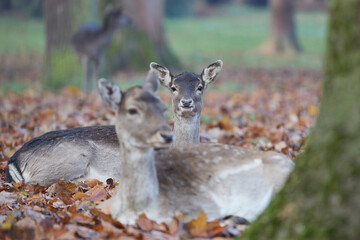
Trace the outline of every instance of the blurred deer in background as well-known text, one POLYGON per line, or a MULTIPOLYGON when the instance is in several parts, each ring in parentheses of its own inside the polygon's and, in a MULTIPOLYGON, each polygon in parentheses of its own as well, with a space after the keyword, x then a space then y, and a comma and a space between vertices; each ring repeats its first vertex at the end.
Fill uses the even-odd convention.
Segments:
POLYGON ((294 164, 286 155, 273 152, 265 152, 226 145, 213 144, 189 145, 185 147, 178 147, 154 151, 154 148, 168 148, 172 142, 172 134, 164 118, 164 105, 161 100, 146 89, 139 87, 134 87, 122 93, 119 87, 101 78, 98 83, 100 92, 104 100, 110 105, 116 113, 116 133, 119 140, 121 156, 121 161, 117 161, 120 170, 119 184, 111 200, 111 208, 112 216, 123 223, 134 224, 139 214, 144 213, 150 218, 158 222, 168 221, 177 214, 181 213, 189 220, 196 217, 199 211, 204 211, 210 220, 218 219, 230 215, 242 217, 250 221, 254 220, 268 204, 274 195, 282 186, 293 168, 294 164))
MULTIPOLYGON (((116 181, 119 174, 119 166, 118 162, 121 161, 121 155, 119 149, 119 145, 114 126, 96 126, 94 127, 83 127, 50 132, 35 138, 23 145, 9 160, 6 172, 6 180, 9 182, 13 181, 18 182, 23 180, 28 184, 36 184, 45 185, 54 183, 63 178, 67 181, 73 180, 79 178, 96 178, 104 182, 109 178, 114 178, 116 181)), ((173 108, 175 117, 175 129, 182 129, 175 131, 176 144, 183 142, 190 144, 197 144, 199 141, 200 117, 202 106, 202 100, 203 92, 208 84, 215 80, 216 75, 210 74, 221 67, 222 61, 217 61, 203 70, 203 74, 199 76, 193 73, 184 73, 178 75, 176 83, 178 88, 178 92, 173 94, 173 105, 176 104, 173 108), (193 95, 192 99, 191 107, 184 107, 179 106, 179 102, 182 98, 182 94, 184 94, 184 98, 189 99, 188 94, 193 95), (200 83, 205 87, 199 92, 200 83), (187 127, 186 123, 193 124, 187 127), (181 139, 187 139, 187 142, 181 139)), ((153 63, 144 83, 144 88, 154 92, 158 91, 159 83, 158 77, 159 69, 163 72, 165 68, 153 63)))
POLYGON ((131 20, 127 17, 122 15, 120 9, 115 8, 109 5, 106 9, 104 15, 102 26, 92 22, 88 22, 81 25, 72 38, 72 45, 75 52, 79 57, 82 61, 84 78, 83 86, 84 90, 90 90, 93 85, 92 80, 91 62, 93 64, 95 80, 99 78, 98 74, 100 61, 103 54, 106 49, 111 42, 113 36, 117 28, 121 26, 125 26, 130 24, 131 20))

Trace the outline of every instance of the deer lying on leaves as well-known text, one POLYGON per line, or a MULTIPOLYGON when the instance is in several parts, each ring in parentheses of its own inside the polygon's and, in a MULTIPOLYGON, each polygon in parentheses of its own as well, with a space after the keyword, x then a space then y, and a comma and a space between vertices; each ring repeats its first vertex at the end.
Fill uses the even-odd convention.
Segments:
POLYGON ((199 211, 204 211, 209 219, 216 219, 229 215, 241 216, 251 221, 266 207, 273 195, 282 185, 295 164, 285 155, 273 152, 265 152, 226 145, 212 144, 189 145, 167 149, 172 142, 173 136, 164 118, 163 112, 165 108, 161 100, 148 90, 140 87, 134 87, 122 93, 119 87, 101 78, 98 84, 103 99, 111 105, 116 114, 116 133, 119 140, 121 156, 121 161, 116 161, 120 165, 119 184, 115 193, 111 200, 111 208, 112 216, 123 223, 133 224, 140 213, 145 213, 149 218, 159 222, 169 220, 178 213, 183 213, 186 219, 191 219, 196 217, 199 211), (154 148, 166 148, 155 152, 154 148))
MULTIPOLYGON (((122 152, 124 144, 129 144, 133 147, 139 148, 131 156, 141 156, 141 151, 145 149, 153 154, 149 158, 155 157, 157 163, 155 171, 159 185, 150 185, 157 191, 165 191, 168 201, 165 205, 172 205, 177 209, 170 209, 173 213, 182 212, 188 217, 195 216, 198 210, 204 210, 210 218, 216 218, 230 214, 244 217, 250 220, 254 219, 269 202, 273 193, 279 189, 293 166, 293 162, 283 155, 271 152, 262 152, 223 145, 207 145, 179 147, 170 151, 158 151, 152 152, 152 146, 158 148, 168 146, 172 140, 166 127, 166 133, 160 134, 153 138, 147 139, 145 132, 139 131, 134 142, 134 132, 124 131, 123 137, 116 136, 113 126, 106 126, 55 131, 34 139, 23 146, 9 161, 6 175, 7 181, 14 180, 18 181, 23 180, 27 183, 49 184, 62 178, 70 180, 82 177, 89 178, 103 178, 109 174, 121 181, 130 173, 124 175, 123 157, 129 155, 129 152, 122 152), (177 198, 178 194, 172 195, 179 188, 183 194, 190 194, 188 198, 196 201, 177 198), (230 180, 235 187, 229 188, 223 188, 230 180), (166 144, 158 144, 156 138, 163 138, 166 144), (126 143, 121 142, 125 137, 126 143), (231 200, 236 196, 236 201, 231 200)), ((153 86, 141 89, 135 91, 147 92, 148 98, 131 98, 132 94, 120 94, 118 87, 102 80, 100 86, 103 97, 117 110, 120 101, 124 102, 127 98, 139 101, 138 105, 146 108, 154 104, 152 100, 154 96, 148 92, 158 88, 153 86)), ((165 109, 164 105, 157 103, 152 111, 140 116, 146 119, 147 124, 152 113, 156 113, 153 117, 163 118, 161 111, 165 109)), ((154 204, 152 200, 140 210, 135 203, 136 208, 130 215, 137 215, 137 211, 147 212, 149 206, 154 204)), ((136 126, 145 119, 132 120, 133 129, 143 129, 136 126)), ((139 115, 139 109, 129 109, 129 114, 139 115)), ((156 215, 147 213, 156 220, 161 220, 156 215)), ((169 218, 166 214, 161 218, 169 218)), ((203 73, 210 72, 205 69, 203 73)), ((131 92, 136 90, 127 90, 131 92)))
MULTIPOLYGON (((23 180, 28 184, 37 184, 44 185, 56 183, 63 177, 66 182, 80 178, 96 178, 104 182, 109 178, 116 178, 119 174, 119 166, 118 161, 121 161, 121 155, 119 149, 119 145, 114 126, 95 126, 93 127, 83 127, 66 130, 54 131, 47 133, 24 144, 9 160, 6 172, 6 181, 10 182, 12 181, 19 182, 23 180)), ((193 73, 183 73, 173 77, 168 69, 155 63, 150 64, 150 70, 144 83, 144 88, 156 92, 158 88, 158 73, 161 77, 165 71, 167 80, 171 75, 171 80, 177 89, 177 93, 173 92, 173 109, 175 117, 174 122, 176 144, 184 143, 191 144, 197 144, 199 141, 200 118, 202 107, 202 102, 203 92, 209 84, 214 81, 218 73, 221 70, 222 62, 219 60, 205 68, 200 76, 193 73), (183 108, 180 104, 182 98, 189 99, 193 99, 190 108, 186 106, 183 108)), ((164 84, 163 79, 160 83, 164 84)))

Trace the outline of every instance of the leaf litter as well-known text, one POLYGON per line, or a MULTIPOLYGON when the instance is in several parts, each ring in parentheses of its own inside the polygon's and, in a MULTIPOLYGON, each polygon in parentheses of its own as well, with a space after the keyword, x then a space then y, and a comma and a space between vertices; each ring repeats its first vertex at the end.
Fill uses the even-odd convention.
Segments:
MULTIPOLYGON (((57 183, 49 186, 28 185, 21 183, 5 183, 6 161, 26 142, 49 131, 84 126, 107 125, 114 123, 115 117, 109 108, 105 108, 103 102, 95 92, 85 93, 75 87, 68 87, 56 94, 49 92, 38 93, 27 91, 20 95, 8 93, 0 97, 0 215, 0 239, 41 239, 45 237, 49 239, 202 239, 226 239, 239 234, 246 229, 246 225, 231 227, 222 224, 218 221, 209 221, 204 213, 200 212, 197 219, 187 221, 181 214, 175 217, 167 224, 154 222, 142 213, 134 226, 124 225, 109 215, 109 202, 117 185, 111 178, 104 183, 94 179, 88 179, 84 181, 68 182, 61 180, 57 183)), ((302 151, 308 135, 315 122, 320 94, 320 75, 316 73, 309 73, 281 71, 274 74, 263 71, 249 71, 244 78, 237 71, 224 74, 212 88, 205 93, 203 114, 201 120, 201 142, 217 142, 249 148, 282 152, 293 158, 302 151), (216 84, 228 84, 226 79, 238 79, 242 87, 238 92, 230 91, 216 90, 216 84)), ((168 92, 160 90, 159 95, 169 105, 171 100, 168 92)), ((172 119, 168 121, 172 126, 172 119)))

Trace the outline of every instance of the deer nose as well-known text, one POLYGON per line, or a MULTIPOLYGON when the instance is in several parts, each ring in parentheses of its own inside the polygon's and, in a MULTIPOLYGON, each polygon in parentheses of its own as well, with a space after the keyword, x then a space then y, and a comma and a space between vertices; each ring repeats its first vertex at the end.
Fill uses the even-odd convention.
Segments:
POLYGON ((163 139, 165 142, 166 143, 171 143, 173 141, 173 137, 172 133, 160 133, 160 135, 163 139))
POLYGON ((181 102, 182 106, 185 107, 189 107, 193 105, 193 100, 191 99, 182 99, 181 102))

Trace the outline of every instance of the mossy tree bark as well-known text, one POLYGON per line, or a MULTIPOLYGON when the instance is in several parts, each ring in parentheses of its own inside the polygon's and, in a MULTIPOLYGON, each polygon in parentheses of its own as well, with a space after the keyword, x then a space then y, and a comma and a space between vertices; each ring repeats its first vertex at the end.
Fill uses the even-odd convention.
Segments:
POLYGON ((71 0, 47 0, 43 2, 43 9, 45 25, 46 39, 46 49, 43 82, 45 88, 49 89, 56 90, 66 85, 71 84, 78 86, 81 86, 82 76, 82 67, 80 61, 71 49, 71 37, 81 23, 89 20, 93 20, 97 14, 96 2, 93 0, 79 0, 75 1, 71 0))
POLYGON ((170 66, 174 68, 180 68, 180 62, 169 48, 165 36, 163 27, 164 9, 164 0, 119 0, 120 4, 123 10, 124 15, 129 16, 132 20, 131 26, 125 29, 121 29, 115 37, 111 45, 108 49, 106 59, 110 71, 117 71, 125 68, 139 70, 148 70, 150 62, 155 61, 166 66, 170 66))
POLYGON ((241 239, 327 239, 360 239, 360 104, 360 0, 331 0, 329 5, 330 15, 330 20, 324 78, 323 83, 323 94, 318 119, 305 151, 296 161, 296 167, 283 190, 276 196, 263 214, 254 222, 241 239))
POLYGON ((264 54, 273 55, 292 55, 301 51, 300 46, 297 39, 295 27, 296 27, 294 19, 294 4, 293 0, 270 0, 270 18, 271 22, 270 29, 270 34, 269 38, 260 48, 260 52, 264 54))

